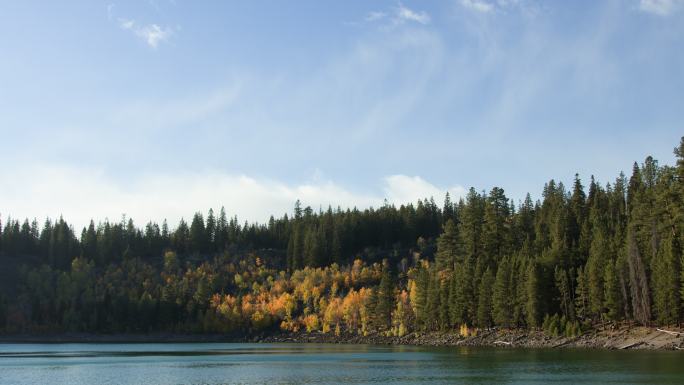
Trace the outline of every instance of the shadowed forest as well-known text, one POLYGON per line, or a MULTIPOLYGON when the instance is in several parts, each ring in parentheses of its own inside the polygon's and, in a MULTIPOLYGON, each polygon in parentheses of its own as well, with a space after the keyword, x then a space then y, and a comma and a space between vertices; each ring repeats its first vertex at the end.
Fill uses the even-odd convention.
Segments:
POLYGON ((415 331, 456 330, 465 335, 481 328, 541 328, 553 335, 576 335, 599 323, 626 321, 646 325, 675 325, 684 321, 684 137, 675 151, 677 165, 662 165, 650 157, 632 167, 630 177, 622 174, 609 183, 577 178, 568 185, 552 180, 543 186, 542 200, 513 201, 497 186, 483 193, 471 188, 466 197, 455 202, 448 194, 439 205, 431 198, 398 207, 388 204, 378 208, 313 210, 296 202, 293 213, 261 224, 240 222, 223 210, 197 214, 172 228, 165 222, 138 226, 131 220, 97 222, 78 232, 62 218, 43 222, 5 218, 0 224, 0 330, 1 334, 81 332, 114 333, 170 332, 175 333, 262 333, 276 330, 364 334, 375 332, 399 336, 415 331))

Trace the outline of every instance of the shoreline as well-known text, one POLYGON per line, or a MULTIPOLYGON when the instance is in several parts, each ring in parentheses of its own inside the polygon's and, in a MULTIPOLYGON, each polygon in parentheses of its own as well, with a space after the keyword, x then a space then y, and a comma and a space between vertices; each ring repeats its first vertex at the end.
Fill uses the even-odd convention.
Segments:
POLYGON ((653 327, 610 327, 588 331, 577 337, 548 337, 540 331, 493 329, 480 331, 478 335, 470 337, 461 337, 457 332, 442 332, 410 333, 402 337, 388 336, 375 333, 366 336, 346 333, 337 336, 332 333, 312 332, 283 333, 279 332, 258 335, 226 334, 129 333, 119 334, 69 333, 0 335, 0 343, 133 343, 208 343, 212 342, 233 343, 314 343, 425 346, 469 346, 511 348, 531 348, 568 349, 577 348, 611 350, 684 350, 684 332, 681 328, 661 329, 653 327))

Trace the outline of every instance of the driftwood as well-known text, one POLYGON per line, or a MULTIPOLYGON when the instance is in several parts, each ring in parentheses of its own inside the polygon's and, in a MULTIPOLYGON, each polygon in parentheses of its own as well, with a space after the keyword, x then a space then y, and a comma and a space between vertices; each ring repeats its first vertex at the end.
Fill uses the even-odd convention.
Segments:
POLYGON ((513 344, 510 342, 503 341, 499 340, 496 341, 494 341, 493 344, 498 344, 509 345, 509 346, 513 344))
POLYGON ((625 345, 626 346, 619 347, 620 350, 628 349, 635 346, 641 345, 644 342, 642 341, 638 341, 633 343, 625 345))
POLYGON ((665 330, 665 329, 656 328, 657 331, 669 334, 677 337, 681 335, 682 333, 674 331, 665 330))

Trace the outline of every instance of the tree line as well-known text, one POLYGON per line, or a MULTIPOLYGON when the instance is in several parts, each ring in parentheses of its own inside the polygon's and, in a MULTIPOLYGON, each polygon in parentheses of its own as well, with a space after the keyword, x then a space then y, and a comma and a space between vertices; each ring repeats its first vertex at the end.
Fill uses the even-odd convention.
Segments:
POLYGON ((57 332, 66 330, 100 332, 230 332, 280 329, 349 333, 381 332, 402 335, 411 331, 455 330, 468 334, 477 328, 543 328, 551 333, 574 335, 599 323, 625 321, 641 324, 679 324, 684 318, 684 138, 675 150, 677 165, 661 165, 651 157, 633 165, 630 177, 620 174, 612 183, 601 184, 592 177, 585 187, 578 175, 569 187, 553 180, 545 184, 541 200, 533 201, 529 195, 516 205, 498 186, 485 193, 471 188, 465 197, 454 202, 448 194, 440 208, 432 198, 397 207, 387 203, 376 209, 313 209, 296 202, 293 214, 271 219, 266 224, 240 223, 236 217, 228 218, 224 209, 195 214, 189 224, 182 220, 174 229, 151 222, 139 229, 131 219, 90 223, 79 235, 62 218, 39 225, 37 221, 8 219, 0 224, 0 262, 12 278, 5 282, 0 300, 0 330, 7 332, 57 332))

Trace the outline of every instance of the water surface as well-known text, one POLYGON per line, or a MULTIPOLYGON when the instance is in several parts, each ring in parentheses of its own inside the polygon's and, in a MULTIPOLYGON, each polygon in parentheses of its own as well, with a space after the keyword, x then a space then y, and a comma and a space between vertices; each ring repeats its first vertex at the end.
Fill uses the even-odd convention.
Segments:
POLYGON ((99 344, 0 344, 0 384, 74 384, 79 385, 124 384, 340 384, 550 384, 684 384, 684 355, 679 352, 657 351, 618 351, 482 348, 453 347, 443 348, 391 346, 304 344, 161 343, 157 344, 99 344))

